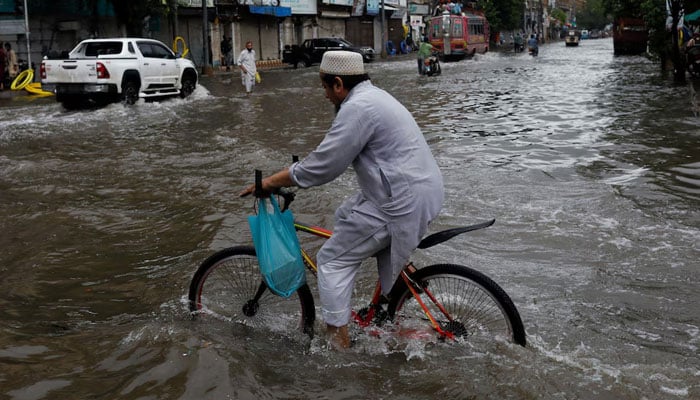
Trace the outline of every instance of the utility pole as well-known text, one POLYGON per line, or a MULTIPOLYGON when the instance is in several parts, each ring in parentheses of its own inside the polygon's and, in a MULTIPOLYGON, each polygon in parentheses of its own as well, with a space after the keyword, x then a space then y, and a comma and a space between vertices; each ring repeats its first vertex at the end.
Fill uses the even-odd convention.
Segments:
POLYGON ((381 17, 380 21, 381 35, 381 49, 380 56, 383 60, 387 58, 386 45, 386 28, 385 11, 385 7, 384 9, 385 4, 384 0, 381 0, 381 17))
POLYGON ((27 0, 24 0, 24 4, 25 24, 25 34, 27 46, 27 52, 28 68, 30 69, 34 68, 32 67, 31 54, 30 37, 29 22, 28 15, 27 0))
POLYGON ((203 41, 202 39, 203 47, 203 53, 204 57, 202 70, 203 74, 209 75, 213 74, 213 70, 208 61, 209 59, 209 52, 208 23, 207 4, 207 0, 202 0, 202 23, 203 41))

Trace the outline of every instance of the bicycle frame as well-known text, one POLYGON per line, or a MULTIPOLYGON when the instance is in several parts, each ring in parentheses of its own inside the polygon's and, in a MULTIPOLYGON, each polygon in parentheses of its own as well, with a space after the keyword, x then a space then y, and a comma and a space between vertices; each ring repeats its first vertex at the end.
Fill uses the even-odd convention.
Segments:
MULTIPOLYGON (((411 279, 410 272, 415 271, 413 264, 409 262, 399 275, 405 283, 412 295, 418 303, 434 329, 442 339, 447 338, 454 339, 454 334, 441 328, 436 319, 422 299, 420 294, 425 293, 431 301, 437 308, 449 321, 453 321, 453 319, 446 310, 433 295, 428 288, 411 279)), ((368 308, 365 314, 352 310, 352 318, 360 327, 365 328, 369 326, 376 317, 384 318, 377 313, 384 312, 381 305, 387 301, 382 294, 382 288, 378 279, 368 308)), ((303 232, 326 239, 332 237, 332 231, 318 226, 304 223, 296 220, 294 224, 296 231, 303 232)), ((302 248, 301 250, 304 263, 314 276, 317 276, 318 267, 307 251, 302 248)))

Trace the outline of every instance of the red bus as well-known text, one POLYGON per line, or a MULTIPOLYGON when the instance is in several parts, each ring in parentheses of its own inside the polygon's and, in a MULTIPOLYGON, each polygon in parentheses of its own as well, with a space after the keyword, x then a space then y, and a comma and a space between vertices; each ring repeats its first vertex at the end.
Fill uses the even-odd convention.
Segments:
POLYGON ((439 54, 440 58, 446 60, 451 59, 460 60, 468 56, 470 57, 477 53, 487 53, 489 46, 489 25, 487 20, 483 14, 473 12, 465 12, 459 15, 451 14, 446 10, 441 16, 431 17, 428 35, 431 44, 439 54))

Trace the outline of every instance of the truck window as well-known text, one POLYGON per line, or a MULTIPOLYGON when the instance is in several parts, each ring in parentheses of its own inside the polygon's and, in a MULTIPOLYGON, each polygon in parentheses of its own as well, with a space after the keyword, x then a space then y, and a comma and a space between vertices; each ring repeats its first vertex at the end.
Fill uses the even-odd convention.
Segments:
POLYGON ((170 59, 175 59, 174 55, 168 48, 163 45, 157 43, 147 42, 137 42, 138 47, 143 56, 147 58, 170 59))
POLYGON ((152 53, 156 58, 167 59, 175 59, 175 57, 171 50, 163 45, 156 43, 151 43, 152 49, 152 53))
POLYGON ((122 42, 98 42, 96 43, 87 43, 85 50, 85 57, 97 57, 103 55, 120 54, 122 50, 122 42))

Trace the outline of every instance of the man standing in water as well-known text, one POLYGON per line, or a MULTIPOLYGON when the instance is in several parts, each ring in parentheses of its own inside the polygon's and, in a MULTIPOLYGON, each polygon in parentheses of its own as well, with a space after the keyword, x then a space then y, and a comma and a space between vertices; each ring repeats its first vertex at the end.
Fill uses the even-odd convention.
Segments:
POLYGON ((257 72, 256 67, 256 57, 252 41, 248 41, 245 46, 246 48, 240 53, 238 61, 241 71, 242 84, 245 86, 247 96, 251 94, 255 83, 255 76, 257 72))
MULTIPOLYGON (((336 210, 333 234, 317 253, 318 271, 318 287, 322 308, 322 314, 330 335, 331 344, 336 348, 347 348, 351 344, 347 326, 351 315, 351 298, 356 274, 363 260, 372 256, 376 257, 383 294, 388 293, 427 229, 428 225, 440 212, 444 196, 441 172, 420 129, 408 110, 387 92, 374 86, 365 72, 362 57, 359 53, 344 51, 328 51, 323 56, 320 68, 320 80, 326 96, 335 107, 336 117, 320 144, 304 159, 262 180, 262 189, 269 193, 280 187, 297 186, 303 188, 322 185, 335 179, 352 165, 360 190, 349 198, 336 210)), ((245 196, 254 192, 254 184, 243 190, 240 195, 245 196)))

